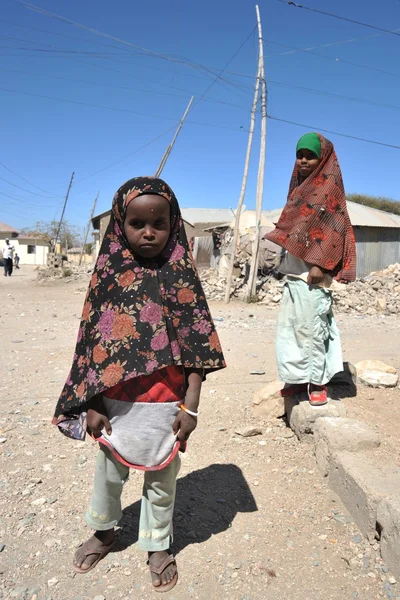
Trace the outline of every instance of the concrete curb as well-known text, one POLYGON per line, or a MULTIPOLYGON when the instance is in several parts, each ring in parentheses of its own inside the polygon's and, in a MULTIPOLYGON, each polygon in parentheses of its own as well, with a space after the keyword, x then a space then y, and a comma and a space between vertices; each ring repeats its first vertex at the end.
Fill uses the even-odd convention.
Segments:
POLYGON ((400 467, 388 461, 383 463, 372 458, 366 453, 380 446, 379 432, 359 421, 346 418, 346 410, 341 402, 331 400, 324 407, 313 407, 304 399, 298 397, 285 399, 285 404, 288 423, 300 441, 314 444, 314 450, 318 467, 333 491, 339 496, 363 534, 372 542, 380 539, 382 558, 396 577, 400 579, 400 467))

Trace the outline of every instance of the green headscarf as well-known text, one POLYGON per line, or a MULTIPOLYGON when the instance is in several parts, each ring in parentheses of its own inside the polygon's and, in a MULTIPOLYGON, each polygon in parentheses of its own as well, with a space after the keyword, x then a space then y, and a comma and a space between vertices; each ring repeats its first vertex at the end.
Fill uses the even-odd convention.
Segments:
POLYGON ((305 149, 309 150, 313 152, 320 158, 321 156, 321 144, 320 139, 317 133, 307 133, 300 138, 297 144, 296 153, 300 150, 305 149))

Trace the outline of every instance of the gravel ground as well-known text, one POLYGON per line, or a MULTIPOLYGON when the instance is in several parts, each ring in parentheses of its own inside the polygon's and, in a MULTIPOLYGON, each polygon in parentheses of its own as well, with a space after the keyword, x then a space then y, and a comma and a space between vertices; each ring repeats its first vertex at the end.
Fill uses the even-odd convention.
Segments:
MULTIPOLYGON (((310 444, 300 444, 282 420, 260 423, 253 419, 250 407, 254 391, 277 377, 273 348, 276 312, 261 306, 212 304, 229 368, 210 377, 204 387, 199 425, 184 456, 178 485, 174 544, 179 570, 179 584, 166 597, 172 600, 216 600, 224 597, 234 600, 324 600, 400 598, 400 589, 379 557, 379 545, 371 546, 361 535, 338 498, 333 495, 317 470, 310 444), (258 425, 263 434, 245 439, 234 433, 242 425, 258 425), (251 371, 266 372, 261 375, 251 375, 251 371)), ((76 575, 70 567, 74 548, 90 534, 82 519, 91 492, 96 446, 93 442, 77 443, 64 438, 50 423, 54 407, 70 366, 87 279, 37 285, 34 270, 24 267, 14 277, 0 281, 2 304, 0 319, 2 345, 0 423, 0 493, 0 598, 39 600, 146 600, 154 597, 143 553, 136 548, 139 502, 143 476, 133 471, 124 493, 125 510, 116 550, 86 576, 76 575)), ((339 317, 346 360, 353 362, 366 358, 376 358, 400 368, 398 345, 398 319, 346 316, 339 317)), ((391 391, 360 389, 356 398, 344 399, 350 415, 379 427, 385 442, 382 451, 398 461, 396 419, 399 389, 391 391)))

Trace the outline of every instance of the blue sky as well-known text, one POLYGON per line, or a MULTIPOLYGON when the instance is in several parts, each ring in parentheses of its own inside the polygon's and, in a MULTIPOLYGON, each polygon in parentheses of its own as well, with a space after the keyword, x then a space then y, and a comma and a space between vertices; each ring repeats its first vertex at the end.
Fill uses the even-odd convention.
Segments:
MULTIPOLYGON (((128 178, 154 172, 192 93, 197 99, 162 175, 175 190, 182 207, 235 207, 240 191, 257 59, 254 4, 246 0, 204 0, 200 2, 177 0, 31 0, 38 7, 151 51, 153 55, 29 9, 17 0, 3 0, 0 22, 1 132, 0 179, 0 220, 22 229, 38 220, 59 218, 71 171, 76 171, 65 218, 84 229, 94 197, 100 191, 96 214, 109 208, 115 190, 128 178), (217 83, 215 76, 237 52, 217 83), (169 55, 169 61, 155 54, 169 55)), ((268 113, 273 117, 400 146, 400 37, 291 7, 274 0, 260 0, 264 34, 268 88, 268 113), (302 49, 314 47, 312 52, 291 51, 291 47, 302 49)), ((326 134, 335 143, 347 191, 400 198, 398 186, 399 150, 326 134)), ((265 210, 284 205, 298 137, 307 129, 269 119, 267 134, 267 158, 264 195, 265 210)), ((304 0, 304 4, 388 29, 400 28, 400 2, 396 0, 357 0, 349 1, 304 0)), ((259 145, 259 126, 257 122, 246 202, 248 209, 254 207, 259 145)))

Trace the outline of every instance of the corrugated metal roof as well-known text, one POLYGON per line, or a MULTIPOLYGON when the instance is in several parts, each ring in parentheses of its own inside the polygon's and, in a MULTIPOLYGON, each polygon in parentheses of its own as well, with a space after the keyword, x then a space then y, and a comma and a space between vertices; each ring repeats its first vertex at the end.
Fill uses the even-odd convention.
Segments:
POLYGON ((230 209, 197 208, 182 208, 181 211, 183 219, 189 223, 193 225, 204 223, 224 223, 229 222, 235 217, 234 212, 230 209))
MULTIPOLYGON (((350 219, 353 226, 391 228, 400 228, 400 216, 348 201, 347 206, 350 219)), ((270 219, 275 222, 278 220, 283 208, 279 209, 275 209, 270 211, 266 211, 270 219)))
POLYGON ((5 223, 1 222, 0 223, 0 232, 3 233, 19 233, 17 230, 10 226, 5 223))

